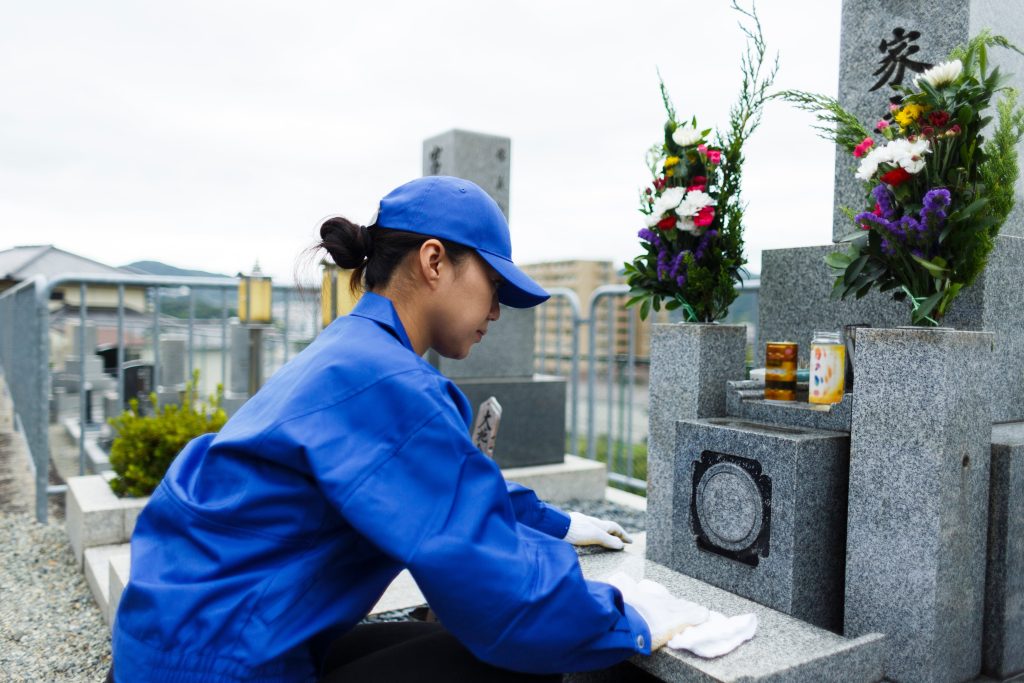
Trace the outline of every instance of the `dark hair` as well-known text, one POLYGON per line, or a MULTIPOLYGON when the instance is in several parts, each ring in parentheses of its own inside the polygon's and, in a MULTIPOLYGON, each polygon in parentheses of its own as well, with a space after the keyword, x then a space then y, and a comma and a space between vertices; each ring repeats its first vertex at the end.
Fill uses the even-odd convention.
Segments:
POLYGON ((356 293, 361 285, 371 291, 387 285, 394 271, 410 251, 417 250, 428 239, 437 239, 443 244, 452 263, 458 266, 465 256, 473 251, 470 247, 422 234, 376 227, 370 228, 358 225, 342 217, 331 217, 320 226, 321 241, 314 247, 325 249, 340 268, 353 270, 350 283, 351 292, 356 293))

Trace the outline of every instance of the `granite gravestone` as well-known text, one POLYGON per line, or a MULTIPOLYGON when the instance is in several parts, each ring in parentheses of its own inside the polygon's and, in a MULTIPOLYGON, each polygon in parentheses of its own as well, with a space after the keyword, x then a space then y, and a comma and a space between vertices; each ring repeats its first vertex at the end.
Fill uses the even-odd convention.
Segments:
MULTIPOLYGON (((533 374, 533 356, 536 313, 534 309, 517 309, 501 306, 499 319, 489 325, 487 337, 475 346, 467 360, 446 359, 431 351, 427 359, 455 382, 475 407, 493 395, 503 408, 504 437, 495 446, 494 459, 502 468, 561 463, 565 456, 565 414, 566 384, 564 378, 533 374)), ((472 181, 490 194, 508 219, 510 156, 510 140, 504 137, 452 130, 424 141, 423 149, 423 175, 452 175, 472 181)))
POLYGON ((189 379, 187 369, 187 336, 178 334, 162 334, 160 338, 160 366, 158 370, 159 378, 158 383, 159 391, 181 389, 189 379))

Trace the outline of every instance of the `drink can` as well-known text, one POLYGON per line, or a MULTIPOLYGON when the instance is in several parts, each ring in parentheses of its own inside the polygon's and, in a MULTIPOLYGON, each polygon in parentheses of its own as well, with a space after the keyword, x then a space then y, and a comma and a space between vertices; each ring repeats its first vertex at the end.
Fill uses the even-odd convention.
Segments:
POLYGON ((796 401, 796 393, 798 345, 795 341, 766 342, 765 399, 787 401, 796 401))

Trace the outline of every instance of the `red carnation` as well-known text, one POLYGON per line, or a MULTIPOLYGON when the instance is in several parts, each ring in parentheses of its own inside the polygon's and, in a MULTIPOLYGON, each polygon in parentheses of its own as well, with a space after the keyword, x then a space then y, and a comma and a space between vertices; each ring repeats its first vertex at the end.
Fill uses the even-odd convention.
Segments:
POLYGON ((700 227, 705 227, 712 224, 714 217, 714 207, 710 206, 705 206, 699 210, 693 220, 695 226, 700 227))
POLYGON ((950 116, 948 112, 942 111, 933 111, 928 116, 928 120, 931 125, 937 127, 943 127, 948 123, 950 116))
POLYGON ((676 218, 670 215, 660 220, 656 225, 656 227, 662 230, 666 230, 670 229, 674 227, 676 223, 676 218))
POLYGON ((706 189, 706 185, 702 184, 695 184, 687 187, 687 192, 695 191, 699 191, 704 192, 706 189))
POLYGON ((895 188, 911 178, 911 176, 903 167, 898 167, 881 176, 882 182, 886 183, 895 188))
POLYGON ((694 176, 690 181, 695 185, 706 185, 708 179, 704 176, 694 176))

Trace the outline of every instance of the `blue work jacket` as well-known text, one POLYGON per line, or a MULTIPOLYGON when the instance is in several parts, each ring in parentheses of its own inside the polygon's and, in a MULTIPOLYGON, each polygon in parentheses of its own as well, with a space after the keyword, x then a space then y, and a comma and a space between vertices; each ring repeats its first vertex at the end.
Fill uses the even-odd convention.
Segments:
POLYGON ((139 518, 131 542, 131 573, 117 612, 113 635, 114 670, 117 682, 315 682, 324 647, 363 619, 401 569, 408 568, 442 623, 481 660, 512 670, 551 673, 603 668, 651 647, 647 625, 612 586, 583 579, 573 547, 563 540, 570 520, 563 512, 538 500, 531 490, 505 482, 496 464, 474 447, 469 437, 470 405, 456 386, 416 354, 389 299, 366 293, 351 315, 336 320, 250 399, 217 434, 197 437, 182 450, 139 518))

